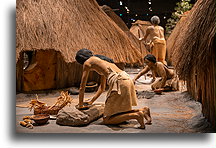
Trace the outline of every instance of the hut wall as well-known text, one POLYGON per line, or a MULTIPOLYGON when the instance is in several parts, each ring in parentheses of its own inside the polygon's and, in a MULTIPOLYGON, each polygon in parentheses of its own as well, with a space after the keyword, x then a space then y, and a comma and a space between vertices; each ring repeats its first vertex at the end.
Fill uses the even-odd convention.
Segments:
MULTIPOLYGON (((20 58, 17 63, 16 68, 16 78, 17 80, 16 85, 17 89, 16 87, 17 92, 25 92, 27 93, 44 91, 52 89, 60 89, 74 86, 79 87, 81 81, 82 75, 82 65, 78 64, 77 62, 67 63, 64 59, 60 52, 53 50, 37 50, 34 59, 35 57, 34 63, 29 66, 26 70, 23 70, 23 56, 20 56, 20 58)), ((93 71, 91 71, 88 78, 88 82, 94 81, 95 82, 100 83, 100 75, 93 71)), ((116 64, 119 68, 123 70, 125 64, 123 63, 116 63, 116 64)))
POLYGON ((194 98, 202 103, 203 111, 204 116, 209 120, 214 127, 216 127, 215 124, 215 75, 215 30, 215 0, 198 0, 185 18, 183 22, 177 24, 174 30, 169 38, 169 44, 171 55, 172 62, 175 67, 178 74, 180 78, 186 80, 188 85, 188 91, 192 94, 194 98))
POLYGON ((33 62, 30 61, 30 65, 24 70, 23 75, 23 82, 22 89, 27 92, 32 91, 42 90, 55 89, 56 85, 55 76, 56 62, 56 52, 53 50, 39 50, 35 52, 35 54, 32 59, 33 62))
MULTIPOLYGON (((22 90, 23 76, 23 56, 20 56, 20 58, 17 62, 16 67, 16 90, 17 92, 21 92, 22 90)), ((19 53, 22 54, 24 53, 19 53)))
POLYGON ((211 124, 212 122, 213 127, 216 128, 215 117, 216 116, 215 111, 215 87, 215 53, 211 54, 213 55, 210 59, 208 64, 209 66, 204 69, 201 69, 197 67, 193 69, 191 74, 189 78, 185 81, 187 81, 187 88, 190 93, 193 97, 194 99, 202 103, 202 111, 204 115, 209 121, 211 124))
MULTIPOLYGON (((61 54, 59 52, 57 56, 57 60, 56 77, 56 83, 57 81, 56 89, 65 88, 75 86, 79 86, 81 81, 83 69, 82 71, 82 65, 78 64, 77 62, 67 63, 64 60, 61 54)), ((92 71, 89 73, 88 82, 93 81, 99 83, 100 81, 100 76, 96 72, 92 71)))

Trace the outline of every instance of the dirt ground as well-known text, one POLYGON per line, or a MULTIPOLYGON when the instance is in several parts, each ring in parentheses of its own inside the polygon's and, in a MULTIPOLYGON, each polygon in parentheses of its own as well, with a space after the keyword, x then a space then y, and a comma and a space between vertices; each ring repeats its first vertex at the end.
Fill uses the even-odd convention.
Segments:
MULTIPOLYGON (((179 91, 171 92, 163 92, 160 96, 151 91, 150 82, 151 78, 147 77, 141 77, 138 81, 135 86, 137 91, 138 99, 138 106, 133 108, 140 108, 145 106, 149 107, 151 111, 152 121, 152 125, 146 125, 146 129, 141 129, 137 128, 139 125, 136 120, 131 120, 125 123, 118 125, 113 126, 109 125, 105 125, 101 124, 102 118, 95 121, 86 126, 79 127, 61 126, 56 124, 56 120, 50 120, 46 125, 40 126, 36 126, 32 129, 30 129, 23 127, 18 123, 21 121, 23 116, 33 115, 33 111, 31 111, 27 108, 21 107, 16 107, 16 132, 19 133, 195 133, 214 132, 210 127, 210 125, 203 116, 201 111, 202 107, 200 103, 193 100, 189 94, 186 91, 185 85, 182 83, 179 91)), ((60 90, 56 90, 46 94, 38 94, 40 100, 45 102, 49 105, 52 105, 60 94, 60 90)), ((31 99, 35 98, 35 94, 17 94, 16 105, 20 106, 27 106, 31 99)), ((132 79, 139 70, 138 69, 125 69, 130 75, 132 79)), ((104 92, 98 99, 96 102, 100 103, 102 102, 104 103, 106 99, 106 92, 104 92)), ((71 106, 78 104, 78 95, 70 95, 73 99, 71 106)), ((86 99, 91 98, 95 93, 86 93, 85 96, 86 99)))

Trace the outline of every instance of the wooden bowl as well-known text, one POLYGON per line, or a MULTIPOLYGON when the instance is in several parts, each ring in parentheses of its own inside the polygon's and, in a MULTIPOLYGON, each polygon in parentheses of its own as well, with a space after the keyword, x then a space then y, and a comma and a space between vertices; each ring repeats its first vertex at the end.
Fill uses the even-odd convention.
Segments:
POLYGON ((162 94, 163 90, 161 89, 157 89, 153 91, 157 94, 162 94))
POLYGON ((38 115, 33 115, 32 118, 36 124, 41 125, 46 124, 50 118, 50 116, 46 114, 36 114, 38 115))
POLYGON ((88 92, 93 92, 97 89, 98 85, 96 82, 88 82, 86 85, 85 91, 88 92))

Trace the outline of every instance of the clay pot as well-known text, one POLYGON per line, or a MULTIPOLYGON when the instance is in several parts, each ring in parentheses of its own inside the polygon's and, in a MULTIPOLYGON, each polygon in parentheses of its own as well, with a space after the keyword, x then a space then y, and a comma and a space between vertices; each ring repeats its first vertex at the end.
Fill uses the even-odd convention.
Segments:
POLYGON ((32 118, 36 124, 41 125, 43 125, 47 123, 50 118, 50 116, 46 114, 40 114, 36 115, 33 115, 32 118))

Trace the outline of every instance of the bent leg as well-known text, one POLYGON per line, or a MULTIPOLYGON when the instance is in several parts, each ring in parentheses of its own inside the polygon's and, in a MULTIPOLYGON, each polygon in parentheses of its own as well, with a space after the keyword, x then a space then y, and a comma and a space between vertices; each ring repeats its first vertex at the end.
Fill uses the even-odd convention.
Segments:
POLYGON ((133 110, 134 112, 141 111, 143 112, 143 115, 146 120, 147 120, 146 124, 151 124, 152 121, 150 113, 150 109, 148 107, 144 107, 140 109, 133 110))
POLYGON ((131 111, 133 112, 121 113, 123 114, 114 115, 110 117, 105 117, 103 123, 106 124, 119 124, 123 122, 131 119, 135 119, 139 122, 140 126, 139 128, 145 129, 144 118, 143 112, 141 111, 131 111))
POLYGON ((144 117, 147 121, 146 124, 151 124, 152 121, 150 113, 150 109, 147 107, 145 107, 141 109, 138 109, 143 112, 144 116, 144 117))

